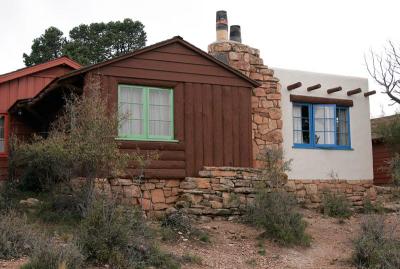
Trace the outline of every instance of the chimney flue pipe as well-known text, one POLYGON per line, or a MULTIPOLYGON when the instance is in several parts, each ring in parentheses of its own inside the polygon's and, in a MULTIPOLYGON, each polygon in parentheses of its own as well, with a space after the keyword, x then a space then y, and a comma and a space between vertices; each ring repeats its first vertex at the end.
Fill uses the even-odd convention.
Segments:
POLYGON ((235 41, 240 43, 242 42, 241 35, 241 29, 240 25, 234 25, 230 26, 230 39, 231 41, 235 41))
POLYGON ((217 11, 216 16, 216 31, 217 41, 227 41, 228 39, 228 27, 227 12, 223 10, 219 10, 221 11, 217 11))

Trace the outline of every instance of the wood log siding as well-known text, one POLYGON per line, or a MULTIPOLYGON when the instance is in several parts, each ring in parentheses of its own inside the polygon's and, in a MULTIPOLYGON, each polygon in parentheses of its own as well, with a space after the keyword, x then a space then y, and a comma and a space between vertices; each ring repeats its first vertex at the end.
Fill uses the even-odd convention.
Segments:
MULTIPOLYGON (((251 109, 250 104, 251 92, 248 88, 192 83, 184 83, 176 86, 177 93, 174 92, 174 114, 175 138, 180 142, 120 141, 119 145, 121 150, 128 153, 139 149, 143 151, 159 151, 159 159, 152 162, 145 172, 145 177, 168 178, 182 178, 186 176, 197 176, 199 171, 205 166, 224 166, 251 167, 252 160, 251 125, 251 109)), ((129 172, 135 174, 139 172, 134 166, 130 164, 129 172)))
MULTIPOLYGON (((118 84, 148 85, 149 86, 173 88, 174 100, 174 138, 180 142, 158 142, 120 141, 120 149, 128 152, 139 148, 143 150, 157 150, 160 154, 160 159, 152 163, 146 170, 146 177, 167 178, 183 178, 187 176, 197 176, 199 171, 205 166, 226 166, 251 167, 252 163, 251 107, 251 87, 247 82, 209 60, 178 44, 174 44, 105 66, 93 72, 102 75, 103 79, 102 87, 104 92, 110 97, 111 105, 116 105, 118 93, 117 88, 118 84)), ((133 167, 129 167, 131 173, 138 173, 133 167)))

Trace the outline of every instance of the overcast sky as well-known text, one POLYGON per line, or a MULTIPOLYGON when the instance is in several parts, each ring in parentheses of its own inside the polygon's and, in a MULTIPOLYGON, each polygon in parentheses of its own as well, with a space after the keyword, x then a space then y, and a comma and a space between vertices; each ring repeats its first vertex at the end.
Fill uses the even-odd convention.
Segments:
MULTIPOLYGON (((400 6, 400 0, 357 1, 353 0, 301 0, 266 0, 262 1, 242 0, 199 0, 195 1, 185 0, 112 0, 107 1, 93 0, 69 0, 65 1, 47 0, 2 0, 0 11, 0 73, 5 73, 24 66, 21 55, 25 52, 29 53, 32 40, 41 35, 48 26, 55 26, 67 34, 73 27, 82 23, 105 22, 127 18, 141 21, 145 26, 148 38, 148 45, 177 35, 206 51, 207 45, 215 40, 215 12, 220 9, 228 10, 228 24, 240 24, 242 28, 242 37, 243 43, 260 49, 265 65, 284 68, 363 77, 368 77, 364 62, 364 54, 371 49, 380 50, 390 39, 400 44, 400 19, 398 13, 400 6)), ((371 98, 371 117, 381 116, 383 111, 387 114, 391 114, 399 108, 388 106, 389 101, 381 92, 371 98)), ((370 80, 370 90, 379 90, 379 87, 370 80)))

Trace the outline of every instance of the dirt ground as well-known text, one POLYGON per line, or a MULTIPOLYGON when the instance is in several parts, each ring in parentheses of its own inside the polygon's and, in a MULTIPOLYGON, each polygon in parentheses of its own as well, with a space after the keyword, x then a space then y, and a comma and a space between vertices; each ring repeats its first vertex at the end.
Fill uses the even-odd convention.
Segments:
MULTIPOLYGON (((259 248, 257 238, 261 231, 249 227, 245 225, 227 221, 214 221, 198 225, 209 231, 211 242, 210 244, 204 244, 197 242, 182 241, 172 244, 166 244, 162 246, 166 250, 179 255, 189 254, 201 257, 202 265, 184 265, 182 269, 195 269, 204 268, 227 269, 251 268, 286 269, 336 269, 353 268, 350 263, 350 259, 352 254, 352 240, 358 233, 362 216, 358 215, 347 220, 342 224, 336 219, 323 216, 312 211, 304 210, 305 219, 308 223, 307 232, 313 237, 311 246, 307 248, 299 247, 281 247, 275 243, 267 240, 264 240, 265 254, 258 254, 259 248)), ((391 222, 395 220, 395 215, 388 215, 388 221, 391 222)))
MULTIPOLYGON (((211 221, 197 226, 209 232, 211 243, 203 243, 184 239, 171 243, 162 243, 161 248, 177 255, 193 255, 201 258, 201 264, 184 264, 181 269, 198 269, 202 268, 225 269, 251 269, 255 268, 270 269, 336 269, 353 268, 350 263, 352 252, 352 241, 358 234, 362 215, 355 215, 341 224, 337 219, 326 217, 313 211, 304 210, 303 213, 308 224, 307 231, 313 238, 310 247, 282 247, 275 243, 265 239, 260 248, 258 237, 261 231, 239 223, 230 221, 211 221), (259 249, 264 249, 266 253, 259 253, 259 249)), ((0 268, 17 269, 28 260, 26 259, 19 259, 15 261, 0 261, 0 268)), ((387 214, 387 222, 391 223, 398 222, 400 216, 393 214, 387 214)))

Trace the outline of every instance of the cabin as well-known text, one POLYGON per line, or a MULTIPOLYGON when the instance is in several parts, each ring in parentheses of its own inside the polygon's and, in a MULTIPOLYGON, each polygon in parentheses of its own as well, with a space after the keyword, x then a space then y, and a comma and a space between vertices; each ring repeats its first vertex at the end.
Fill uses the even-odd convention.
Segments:
MULTIPOLYGON (((65 91, 73 91, 81 93, 88 88, 92 80, 100 81, 100 90, 108 99, 109 105, 117 108, 120 113, 129 112, 129 119, 123 121, 117 137, 121 150, 128 152, 136 150, 153 150, 159 152, 159 159, 151 163, 145 173, 147 178, 169 178, 180 179, 190 176, 196 176, 204 166, 219 166, 248 167, 252 166, 251 105, 251 90, 260 84, 197 48, 180 37, 175 37, 111 60, 79 69, 62 75, 44 88, 39 94, 27 100, 20 100, 9 111, 22 120, 36 116, 47 121, 51 120, 48 115, 55 115, 61 106, 65 91)), ((44 124, 40 132, 45 132, 49 124, 44 124)), ((38 121, 30 121, 33 129, 38 121)))
MULTIPOLYGON (((218 10, 216 18, 216 41, 208 45, 208 53, 177 36, 107 61, 85 67, 71 66, 35 90, 10 100, 4 108, 4 129, 17 130, 16 124, 10 124, 8 117, 14 122, 23 123, 25 134, 48 132, 49 126, 63 107, 65 95, 71 93, 82 94, 86 91, 98 89, 107 100, 108 106, 124 115, 128 114, 115 134, 120 150, 128 153, 138 150, 159 152, 159 159, 152 162, 144 171, 145 179, 150 180, 145 190, 131 181, 124 180, 123 189, 131 204, 141 204, 145 210, 162 211, 174 205, 182 193, 192 198, 194 214, 236 214, 238 208, 226 208, 231 192, 235 192, 243 203, 249 203, 254 197, 254 190, 251 179, 257 179, 257 169, 264 165, 259 156, 268 148, 283 148, 287 159, 292 159, 292 170, 288 174, 287 191, 295 193, 298 200, 314 207, 319 206, 323 192, 327 189, 344 192, 353 205, 362 205, 367 194, 374 201, 376 194, 373 187, 372 154, 369 114, 369 97, 375 92, 368 89, 367 79, 270 68, 264 63, 259 50, 242 43, 240 26, 232 25, 228 33, 227 12, 218 10), (138 188, 144 192, 143 196, 133 196, 138 188)), ((127 167, 131 175, 139 172, 133 167, 127 167)), ((0 95, 7 91, 0 88, 0 95)))
MULTIPOLYGON (((67 57, 63 57, 41 64, 24 68, 6 74, 0 75, 0 180, 5 179, 7 175, 8 163, 8 143, 9 139, 12 134, 16 135, 20 137, 30 135, 35 131, 39 130, 38 126, 34 124, 30 124, 31 118, 25 118, 25 121, 21 121, 19 117, 14 117, 9 115, 8 111, 15 103, 35 96, 40 92, 55 79, 71 71, 81 67, 79 64, 67 57)), ((35 118, 35 113, 30 115, 35 118)))

